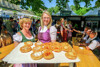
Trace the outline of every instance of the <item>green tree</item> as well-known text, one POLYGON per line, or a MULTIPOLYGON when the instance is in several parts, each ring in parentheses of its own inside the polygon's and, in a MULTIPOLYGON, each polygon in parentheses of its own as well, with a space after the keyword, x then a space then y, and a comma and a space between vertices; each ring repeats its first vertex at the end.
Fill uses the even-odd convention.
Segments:
POLYGON ((6 0, 9 1, 12 3, 16 4, 17 5, 21 5, 21 8, 28 10, 28 8, 31 8, 33 12, 40 12, 41 14, 41 12, 40 8, 45 10, 46 9, 47 9, 45 6, 43 1, 41 0, 6 0))
POLYGON ((76 7, 73 5, 70 6, 73 11, 77 14, 79 15, 83 15, 89 11, 91 8, 92 10, 92 7, 86 8, 87 7, 82 7, 78 10, 74 8, 76 7))
POLYGON ((53 10, 54 12, 54 7, 50 7, 52 8, 48 8, 49 13, 52 15, 53 10))
MULTIPOLYGON (((73 0, 73 1, 75 5, 75 9, 78 10, 81 8, 80 5, 81 2, 85 2, 85 6, 83 6, 88 8, 91 7, 91 2, 89 1, 95 1, 93 0, 73 0)), ((61 10, 65 8, 67 3, 71 0, 56 0, 56 3, 57 5, 60 9, 61 10)), ((95 7, 100 7, 100 0, 97 0, 95 4, 95 7)), ((49 0, 49 2, 52 2, 52 0, 49 0)))
MULTIPOLYGON (((39 15, 41 15, 37 13, 42 13, 42 10, 41 12, 40 8, 44 10, 47 9, 45 6, 43 1, 41 0, 6 0, 9 1, 12 3, 16 4, 21 5, 22 8, 25 9, 31 8, 33 12, 39 15)), ((76 7, 71 9, 77 10, 81 10, 79 11, 83 10, 81 6, 80 8, 80 4, 81 2, 85 2, 85 6, 83 6, 87 8, 91 7, 91 2, 89 1, 95 1, 93 0, 73 0, 73 1, 75 5, 74 7, 76 7)), ((57 10, 53 10, 55 13, 58 11, 58 7, 60 11, 61 9, 62 11, 65 7, 66 9, 66 4, 71 0, 56 0, 56 5, 57 3, 56 7, 57 5, 57 10)), ((100 7, 100 0, 97 0, 95 4, 95 7, 100 7)), ((52 12, 52 10, 53 9, 48 9, 48 11, 52 12)), ((47 0, 50 2, 52 2, 52 0, 47 0)), ((84 11, 85 13, 85 8, 84 11)), ((87 12, 87 9, 86 10, 87 12)), ((82 14, 83 14, 83 13, 82 12, 82 14)))
POLYGON ((74 12, 76 9, 74 5, 71 5, 70 7, 74 12))
POLYGON ((55 14, 58 13, 60 8, 57 6, 54 7, 54 12, 55 14))
POLYGON ((49 8, 48 7, 48 11, 50 12, 51 15, 54 11, 55 14, 59 12, 59 7, 57 6, 49 8))
POLYGON ((95 7, 100 7, 100 0, 97 0, 95 4, 95 7))

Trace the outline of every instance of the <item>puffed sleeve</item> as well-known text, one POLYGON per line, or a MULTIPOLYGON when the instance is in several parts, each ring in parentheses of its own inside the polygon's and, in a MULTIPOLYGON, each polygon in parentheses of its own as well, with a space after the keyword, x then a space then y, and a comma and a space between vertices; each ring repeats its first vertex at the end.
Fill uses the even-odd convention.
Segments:
POLYGON ((22 40, 22 36, 16 33, 17 34, 13 35, 13 41, 21 42, 22 40))
POLYGON ((57 32, 57 28, 56 30, 55 26, 51 26, 50 29, 50 34, 51 40, 56 40, 57 32))

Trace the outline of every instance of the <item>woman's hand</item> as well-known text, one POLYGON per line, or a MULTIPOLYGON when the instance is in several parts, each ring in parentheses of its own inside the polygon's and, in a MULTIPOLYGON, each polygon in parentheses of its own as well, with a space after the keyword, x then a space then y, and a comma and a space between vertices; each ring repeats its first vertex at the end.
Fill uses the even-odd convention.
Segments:
POLYGON ((76 32, 78 33, 82 33, 81 32, 75 29, 72 30, 76 32))
POLYGON ((91 49, 87 46, 86 45, 86 49, 90 50, 91 49))
POLYGON ((56 40, 51 40, 51 42, 56 42, 56 40))
POLYGON ((17 46, 19 43, 20 42, 14 41, 14 44, 16 48, 17 46))

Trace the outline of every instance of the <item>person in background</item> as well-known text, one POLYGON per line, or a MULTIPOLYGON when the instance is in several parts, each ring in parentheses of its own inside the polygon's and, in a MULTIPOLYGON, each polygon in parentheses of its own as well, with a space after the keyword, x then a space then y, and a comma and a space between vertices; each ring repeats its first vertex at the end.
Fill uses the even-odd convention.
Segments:
POLYGON ((91 28, 89 27, 85 27, 83 32, 82 32, 78 30, 74 29, 72 30, 78 33, 82 33, 84 35, 81 37, 85 37, 86 35, 87 30, 91 28))
MULTIPOLYGON (((64 32, 68 30, 67 29, 64 24, 64 18, 62 18, 60 19, 61 23, 61 35, 63 40, 62 41, 62 42, 67 41, 66 38, 63 37, 65 37, 64 32)), ((66 35, 66 37, 67 37, 67 36, 66 35)))
POLYGON ((73 31, 71 21, 68 21, 68 42, 72 41, 72 33, 73 31))
POLYGON ((61 35, 63 38, 63 28, 65 28, 64 25, 64 18, 62 18, 60 19, 61 25, 61 35))
POLYGON ((66 42, 67 42, 68 38, 68 32, 67 27, 68 29, 67 25, 68 27, 67 22, 67 20, 64 21, 64 27, 66 28, 63 28, 63 41, 66 42))
MULTIPOLYGON (((56 42, 57 30, 55 27, 56 26, 51 26, 52 24, 52 18, 49 12, 48 11, 44 11, 42 14, 41 19, 41 25, 38 30, 38 40, 44 43, 49 42, 56 42)), ((53 64, 40 64, 37 66, 41 67, 45 67, 45 66, 49 67, 53 67, 55 65, 53 64)))
POLYGON ((36 33, 34 32, 36 28, 35 27, 35 19, 33 19, 31 27, 33 32, 36 33))
POLYGON ((37 36, 38 33, 38 29, 41 25, 40 24, 40 20, 39 19, 37 20, 35 25, 36 29, 35 32, 37 36))
MULTIPOLYGON (((19 24, 21 28, 21 30, 14 35, 13 36, 14 43, 15 47, 21 42, 31 41, 34 42, 35 41, 35 37, 34 33, 29 30, 31 26, 32 20, 28 18, 23 18, 19 20, 19 24)), ((14 67, 37 67, 37 64, 14 64, 14 67)))
POLYGON ((93 31, 89 28, 86 33, 86 36, 81 40, 84 40, 80 42, 84 43, 80 45, 89 45, 92 39, 90 37, 90 33, 93 31))
POLYGON ((17 31, 18 24, 16 20, 14 20, 13 27, 14 25, 13 30, 14 34, 18 32, 17 31))
POLYGON ((5 23, 6 28, 8 32, 12 35, 14 34, 13 27, 14 29, 14 24, 13 26, 14 21, 12 17, 10 17, 9 21, 5 23))
POLYGON ((98 56, 100 60, 100 38, 98 36, 97 32, 92 31, 89 36, 90 36, 91 40, 91 42, 87 47, 86 45, 86 49, 91 50, 92 50, 94 54, 98 56))
POLYGON ((86 42, 88 39, 91 32, 91 28, 88 28, 84 37, 83 38, 84 41, 86 42))
POLYGON ((81 42, 85 42, 89 37, 87 34, 87 32, 90 28, 91 31, 90 27, 85 27, 83 32, 73 29, 73 31, 77 32, 78 33, 82 33, 81 42))
POLYGON ((55 25, 55 26, 57 30, 57 38, 56 38, 58 42, 61 42, 62 40, 62 38, 60 30, 61 24, 59 20, 58 20, 55 25))
POLYGON ((88 45, 90 42, 91 41, 90 34, 92 31, 91 29, 88 29, 86 33, 88 36, 85 43, 88 45))

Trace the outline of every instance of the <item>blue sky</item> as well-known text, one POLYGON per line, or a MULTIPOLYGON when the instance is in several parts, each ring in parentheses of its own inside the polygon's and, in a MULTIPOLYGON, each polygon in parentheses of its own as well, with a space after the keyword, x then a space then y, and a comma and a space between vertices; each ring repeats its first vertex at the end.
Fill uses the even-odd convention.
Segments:
MULTIPOLYGON (((47 8, 55 7, 56 5, 56 0, 52 0, 51 4, 48 0, 42 0, 47 8)), ((71 1, 69 2, 68 3, 69 6, 74 5, 73 0, 69 0, 71 1)), ((95 2, 98 0, 91 1, 92 5, 91 4, 92 8, 95 4, 95 2)), ((80 3, 81 7, 84 7, 85 4, 86 3, 82 2, 80 3)))

